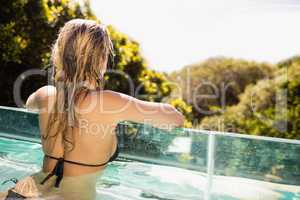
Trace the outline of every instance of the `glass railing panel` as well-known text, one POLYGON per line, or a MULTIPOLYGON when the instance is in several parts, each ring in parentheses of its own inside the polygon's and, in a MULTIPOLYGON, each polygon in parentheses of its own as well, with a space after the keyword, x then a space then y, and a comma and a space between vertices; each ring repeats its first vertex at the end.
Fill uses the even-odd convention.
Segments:
POLYGON ((173 166, 205 172, 207 167, 207 148, 208 134, 200 134, 192 130, 187 130, 180 128, 169 131, 161 129, 155 128, 149 125, 145 125, 129 122, 123 122, 119 124, 118 128, 119 148, 123 154, 130 158, 153 163, 173 166))
POLYGON ((217 134, 215 138, 214 169, 214 173, 211 192, 211 199, 231 199, 272 200, 296 200, 300 199, 300 144, 296 143, 282 142, 270 139, 266 140, 262 140, 260 139, 235 137, 217 134))
MULTIPOLYGON (((138 180, 143 180, 138 183, 137 188, 149 188, 141 194, 145 198, 168 199, 188 199, 225 200, 300 200, 300 141, 232 134, 178 128, 170 131, 155 128, 151 126, 129 122, 121 122, 117 129, 121 157, 120 167, 128 166, 128 173, 132 174, 126 178, 121 175, 117 178, 125 185, 129 182, 133 185, 138 180)), ((15 139, 28 140, 39 139, 39 134, 37 114, 20 109, 0 107, 0 135, 15 139)))
MULTIPOLYGON (((157 177, 150 186, 147 186, 148 190, 153 191, 148 196, 148 198, 159 199, 184 199, 188 200, 205 199, 207 183, 207 154, 208 134, 201 134, 192 130, 178 129, 174 129, 170 131, 155 128, 149 125, 145 125, 127 122, 119 124, 118 129, 119 148, 122 156, 128 159, 145 163, 151 163, 147 166, 150 173, 149 175, 157 177), (150 195, 153 194, 158 193, 158 190, 162 194, 158 197, 150 195)), ((133 171, 136 177, 140 175, 139 171, 133 171)), ((147 181, 139 181, 144 184, 147 184, 147 181)), ((119 180, 123 180, 121 176, 119 180)))

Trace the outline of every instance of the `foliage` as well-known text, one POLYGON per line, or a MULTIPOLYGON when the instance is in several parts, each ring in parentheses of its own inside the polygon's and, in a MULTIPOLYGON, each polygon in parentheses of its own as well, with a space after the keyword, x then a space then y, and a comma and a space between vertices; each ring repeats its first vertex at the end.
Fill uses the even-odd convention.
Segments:
POLYGON ((278 63, 277 66, 280 68, 286 67, 289 68, 291 66, 296 65, 300 65, 300 56, 293 56, 293 57, 286 59, 278 63))
POLYGON ((174 72, 170 76, 173 81, 179 82, 180 90, 175 92, 182 94, 184 100, 193 106, 193 112, 196 118, 200 119, 205 116, 215 115, 223 112, 226 106, 237 104, 239 101, 239 95, 244 92, 245 88, 250 84, 255 84, 258 80, 273 76, 273 68, 270 64, 253 62, 237 59, 218 57, 220 58, 211 58, 201 63, 197 63, 189 66, 187 66, 178 72, 174 72))
POLYGON ((216 122, 220 124, 224 125, 223 130, 256 135, 262 135, 266 136, 287 138, 294 139, 300 139, 299 128, 300 130, 300 63, 296 64, 296 62, 289 62, 291 65, 280 65, 275 77, 271 79, 259 81, 256 85, 251 85, 246 88, 245 92, 241 95, 239 104, 227 108, 225 113, 219 116, 209 117, 203 119, 200 127, 204 127, 210 129, 217 129, 216 122))
MULTIPOLYGON (((69 0, 60 1, 40 0, 14 0, 12 1, 4 1, 1 6, 0 11, 0 62, 1 70, 0 77, 2 81, 0 87, 2 94, 0 100, 0 105, 14 105, 15 103, 13 97, 13 85, 18 76, 25 71, 29 69, 37 69, 44 68, 49 66, 49 61, 51 45, 54 41, 56 37, 58 29, 67 21, 75 17, 82 18, 94 18, 90 15, 90 11, 88 8, 84 9, 80 5, 69 0)), ((47 84, 47 77, 33 76, 25 80, 22 88, 23 94, 23 98, 27 96, 33 91, 42 85, 47 84)), ((88 6, 88 2, 87 2, 82 6, 88 6)))
MULTIPOLYGON (((0 105, 15 105, 13 97, 13 86, 15 81, 20 74, 29 69, 44 69, 50 66, 49 60, 52 42, 56 39, 59 28, 66 22, 74 18, 97 19, 92 13, 88 0, 83 1, 67 0, 60 1, 54 0, 15 0, 3 2, 0 11, 0 62, 1 70, 0 77, 2 81, 0 85, 0 89, 3 94, 0 99, 0 105)), ((139 44, 114 28, 110 26, 109 31, 113 41, 116 56, 110 64, 114 64, 114 70, 119 71, 118 74, 111 71, 106 76, 106 88, 111 89, 152 101, 160 101, 171 93, 171 88, 168 84, 164 74, 159 73, 149 69, 143 57, 141 56, 139 44), (129 85, 127 76, 131 79, 133 84, 129 85)), ((47 77, 36 75, 26 79, 22 85, 23 99, 25 99, 28 95, 41 86, 47 84, 47 77)))
POLYGON ((177 99, 171 99, 169 103, 172 105, 185 116, 184 127, 189 128, 193 127, 192 126, 193 117, 192 112, 192 106, 187 104, 185 101, 180 98, 175 98, 177 99))
POLYGON ((114 66, 112 70, 107 73, 106 88, 109 89, 132 95, 144 100, 154 101, 158 102, 162 101, 164 97, 168 96, 171 92, 171 88, 164 74, 148 69, 145 59, 141 56, 139 44, 124 34, 119 32, 113 27, 109 26, 110 35, 114 44, 115 54, 113 62, 114 66))

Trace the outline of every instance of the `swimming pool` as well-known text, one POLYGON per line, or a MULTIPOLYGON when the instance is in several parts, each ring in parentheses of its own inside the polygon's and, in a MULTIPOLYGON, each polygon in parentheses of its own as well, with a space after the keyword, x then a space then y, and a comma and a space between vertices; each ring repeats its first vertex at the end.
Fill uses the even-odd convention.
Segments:
MULTIPOLYGON (((107 200, 121 200, 125 199, 142 200, 148 199, 169 200, 192 200, 196 199, 217 200, 300 200, 300 160, 300 141, 275 139, 260 137, 254 137, 198 131, 189 129, 178 129, 171 133, 167 133, 149 126, 126 123, 118 129, 121 153, 121 159, 109 165, 97 183, 97 191, 99 198, 107 200)), ((41 146, 39 142, 36 115, 22 110, 2 107, 0 111, 0 182, 13 177, 21 178, 39 170, 42 160, 41 146)), ((11 184, 0 185, 0 192, 12 186, 11 184)))
MULTIPOLYGON (((109 165, 104 174, 97 183, 97 190, 102 199, 137 199, 187 199, 194 200, 198 199, 202 192, 200 188, 204 186, 196 179, 202 177, 202 174, 172 167, 157 166, 153 165, 130 161, 118 161, 109 165), (174 173, 178 174, 177 178, 173 177, 174 173), (169 173, 171 170, 173 173, 169 173)), ((0 168, 1 182, 7 179, 14 177, 20 178, 31 174, 39 170, 42 162, 42 158, 41 145, 36 143, 28 142, 0 137, 0 168)), ((13 185, 7 184, 0 186, 0 191, 4 191, 13 185)))

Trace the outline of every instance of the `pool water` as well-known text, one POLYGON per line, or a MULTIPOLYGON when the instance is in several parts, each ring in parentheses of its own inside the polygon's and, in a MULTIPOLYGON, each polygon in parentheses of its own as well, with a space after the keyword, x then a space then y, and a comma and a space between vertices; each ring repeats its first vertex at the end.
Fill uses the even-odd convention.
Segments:
MULTIPOLYGON (((159 165, 149 164, 127 160, 118 160, 108 165, 103 174, 99 179, 97 183, 97 199, 106 200, 196 200, 200 200, 204 199, 204 191, 206 187, 206 175, 200 172, 159 165)), ((300 200, 300 186, 292 185, 277 184, 250 179, 237 177, 219 176, 214 176, 213 180, 211 200, 300 200)), ((0 136, 0 192, 4 191, 13 186, 13 183, 1 184, 4 181, 11 178, 16 178, 20 179, 40 170, 43 157, 40 144, 39 143, 10 139, 0 136)))
MULTIPOLYGON (((197 200, 203 196, 203 194, 200 188, 204 188, 204 181, 200 180, 205 178, 203 174, 197 172, 171 167, 166 167, 157 165, 153 165, 130 161, 115 161, 106 168, 104 173, 99 179, 97 183, 97 193, 102 200, 121 200, 125 199, 140 200, 148 199, 171 200, 197 200)), ((0 137, 0 184, 6 180, 14 177, 20 179, 24 177, 40 170, 43 156, 40 144, 29 142, 4 138, 0 137)), ((4 191, 13 186, 10 182, 4 185, 0 185, 0 191, 4 191)))

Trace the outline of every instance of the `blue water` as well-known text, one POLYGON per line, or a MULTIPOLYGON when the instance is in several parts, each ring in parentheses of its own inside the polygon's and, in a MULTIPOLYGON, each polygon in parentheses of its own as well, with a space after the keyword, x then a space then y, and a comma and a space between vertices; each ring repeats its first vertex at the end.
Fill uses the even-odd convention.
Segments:
MULTIPOLYGON (((147 199, 152 200, 198 200, 204 199, 204 188, 206 188, 206 179, 205 174, 199 172, 164 166, 147 164, 130 161, 115 161, 108 166, 103 174, 99 179, 97 183, 97 191, 98 199, 105 200, 143 200, 147 199)), ((212 200, 241 200, 245 199, 250 200, 300 200, 300 186, 287 186, 293 188, 288 191, 282 190, 282 186, 275 189, 267 185, 264 189, 264 182, 235 178, 230 180, 226 177, 215 177, 213 187, 213 191, 212 200)), ((14 177, 20 179, 40 170, 43 156, 40 144, 36 143, 17 140, 0 137, 0 184, 5 180, 9 179, 14 177)), ((0 185, 0 191, 4 191, 13 186, 10 182, 4 185, 0 185)))
MULTIPOLYGON (((152 165, 129 161, 115 161, 107 167, 103 175, 99 179, 97 183, 97 191, 99 198, 106 200, 115 200, 127 199, 140 200, 148 199, 173 200, 180 200, 184 199, 191 200, 201 199, 202 193, 201 189, 190 179, 194 174, 196 178, 200 175, 195 172, 169 167, 164 167, 156 165, 152 165), (167 173, 171 171, 180 173, 180 177, 174 178, 174 173, 167 173)), ((42 153, 40 144, 17 140, 14 140, 0 137, 0 183, 13 177, 20 179, 24 177, 40 170, 43 155, 42 153)), ((4 191, 13 186, 12 184, 8 183, 4 185, 0 185, 0 191, 4 191)))

